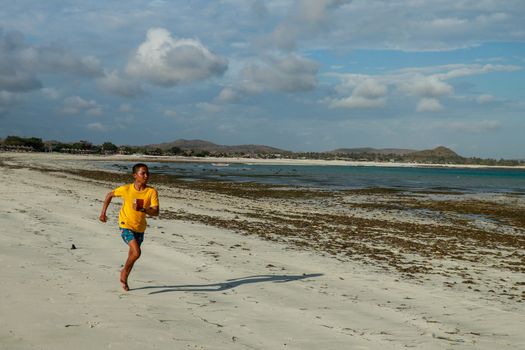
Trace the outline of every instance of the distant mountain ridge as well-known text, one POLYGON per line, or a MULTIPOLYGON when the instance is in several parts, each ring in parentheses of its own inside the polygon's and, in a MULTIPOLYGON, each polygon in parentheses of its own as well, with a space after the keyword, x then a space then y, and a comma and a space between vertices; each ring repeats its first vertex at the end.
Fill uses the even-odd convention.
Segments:
POLYGON ((430 150, 424 150, 410 153, 409 155, 415 157, 437 157, 454 158, 458 157, 463 158, 456 153, 448 148, 443 146, 439 146, 434 149, 430 150))
POLYGON ((180 139, 175 141, 157 144, 146 145, 145 148, 150 149, 156 149, 158 148, 164 151, 169 150, 175 147, 179 148, 182 150, 205 151, 212 153, 248 153, 261 154, 268 153, 275 154, 292 153, 289 151, 269 146, 249 144, 245 145, 234 145, 232 146, 220 145, 207 141, 197 139, 193 140, 180 139))
MULTIPOLYGON (((370 147, 354 148, 341 148, 326 152, 318 152, 320 153, 336 155, 346 154, 352 158, 360 155, 368 157, 375 155, 382 157, 394 156, 403 158, 408 161, 438 161, 443 162, 462 161, 465 159, 453 151, 443 146, 441 146, 428 150, 419 150, 395 148, 388 148, 378 149, 370 147)), ((295 153, 290 151, 269 146, 249 144, 245 145, 237 145, 229 146, 216 144, 208 141, 197 139, 192 140, 180 139, 175 141, 142 146, 149 150, 154 150, 159 149, 163 151, 168 151, 174 148, 178 148, 183 151, 206 152, 213 154, 221 153, 228 154, 280 154, 285 155, 295 153)))
POLYGON ((389 156, 389 155, 401 157, 406 161, 410 161, 423 162, 427 161, 434 162, 464 162, 465 158, 446 147, 442 146, 441 146, 428 150, 419 150, 388 148, 384 149, 366 148, 352 148, 348 149, 344 148, 332 151, 329 153, 336 154, 359 155, 368 155, 389 156))

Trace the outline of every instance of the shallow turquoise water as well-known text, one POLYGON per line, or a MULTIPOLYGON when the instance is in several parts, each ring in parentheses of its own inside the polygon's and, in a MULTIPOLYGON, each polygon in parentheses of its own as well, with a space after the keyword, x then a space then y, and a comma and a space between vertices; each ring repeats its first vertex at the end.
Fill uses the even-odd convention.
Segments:
MULTIPOLYGON (((409 167, 338 166, 315 166, 248 164, 237 164, 233 163, 228 166, 216 166, 206 163, 165 163, 149 162, 151 173, 174 174, 188 180, 196 180, 203 179, 227 181, 248 182, 294 186, 302 186, 329 189, 344 189, 378 187, 394 188, 410 190, 452 190, 468 192, 516 192, 525 194, 525 170, 517 169, 482 168, 475 169, 471 168, 409 167)), ((131 169, 132 163, 106 163, 105 168, 125 170, 131 169)))

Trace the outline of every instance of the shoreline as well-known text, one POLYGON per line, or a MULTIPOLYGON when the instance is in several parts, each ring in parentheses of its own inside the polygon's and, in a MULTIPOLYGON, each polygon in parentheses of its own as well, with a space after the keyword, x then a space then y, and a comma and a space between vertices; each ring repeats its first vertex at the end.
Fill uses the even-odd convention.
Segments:
MULTIPOLYGON (((228 183, 232 186, 244 187, 245 184, 264 185, 269 189, 273 187, 282 189, 291 188, 299 189, 304 192, 326 191, 331 192, 362 190, 388 190, 403 191, 409 193, 476 193, 480 195, 495 194, 523 195, 522 187, 518 184, 498 187, 486 182, 480 183, 478 187, 470 187, 466 184, 456 183, 453 177, 448 183, 439 182, 423 182, 418 185, 410 186, 410 179, 384 183, 380 181, 373 182, 367 181, 365 177, 354 179, 352 183, 347 183, 336 177, 332 180, 328 177, 325 184, 313 182, 306 177, 304 181, 299 179, 288 183, 279 180, 279 176, 299 176, 301 166, 318 166, 317 171, 330 164, 319 165, 314 161, 305 161, 296 168, 290 168, 293 172, 289 174, 280 174, 280 169, 276 173, 254 174, 243 172, 235 173, 235 168, 228 172, 218 171, 220 168, 227 169, 230 164, 254 164, 263 165, 278 164, 274 160, 234 158, 227 158, 230 162, 219 161, 220 158, 206 158, 143 156, 130 157, 121 155, 77 155, 57 153, 3 153, 6 159, 14 159, 18 162, 24 162, 30 165, 33 160, 45 165, 50 169, 54 168, 58 162, 71 168, 77 167, 81 163, 87 169, 125 174, 130 170, 123 169, 130 164, 140 162, 149 164, 156 176, 168 176, 169 172, 162 169, 170 164, 205 164, 212 165, 205 171, 189 172, 185 170, 180 173, 173 173, 169 176, 194 183, 198 186, 210 187, 209 184, 215 182, 228 183), (208 186, 202 184, 207 182, 208 186)), ((444 167, 419 167, 410 165, 401 168, 410 169, 439 169, 444 167)), ((291 167, 295 167, 294 163, 285 159, 279 164, 291 167)), ((375 167, 374 163, 367 163, 367 166, 356 166, 356 168, 375 167)), ((385 165, 376 169, 389 169, 385 165)), ((330 166, 355 166, 350 164, 330 166)), ((406 176, 411 176, 410 171, 406 176)), ((478 176, 485 174, 480 172, 478 176)))
POLYGON ((416 168, 453 168, 476 169, 506 169, 525 170, 525 166, 497 166, 466 164, 435 164, 392 162, 353 161, 337 160, 296 159, 279 158, 275 159, 246 158, 230 157, 196 157, 174 156, 127 155, 90 155, 58 153, 53 152, 49 153, 30 152, 26 153, 8 152, 0 152, 0 156, 19 155, 27 155, 28 158, 43 157, 47 155, 51 155, 57 159, 66 160, 79 160, 128 161, 132 162, 139 161, 164 162, 213 163, 227 163, 248 164, 284 165, 305 166, 341 166, 364 167, 389 167, 393 168, 397 167, 416 168))

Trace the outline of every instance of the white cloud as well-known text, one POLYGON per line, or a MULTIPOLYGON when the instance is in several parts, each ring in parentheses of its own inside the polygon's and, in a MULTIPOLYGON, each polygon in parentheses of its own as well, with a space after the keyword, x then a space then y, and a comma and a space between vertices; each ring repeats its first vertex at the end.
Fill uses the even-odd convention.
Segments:
POLYGON ((11 32, 3 33, 0 29, 0 91, 3 90, 10 92, 24 92, 41 88, 42 84, 40 80, 37 79, 34 72, 28 67, 22 64, 20 59, 21 53, 27 45, 25 44, 23 35, 19 32, 11 32))
POLYGON ((483 14, 476 17, 474 21, 476 23, 480 25, 487 25, 500 24, 512 18, 512 14, 502 13, 504 12, 499 12, 497 13, 483 14))
POLYGON ((119 111, 125 113, 129 113, 133 112, 134 109, 133 108, 130 104, 121 104, 119 108, 119 111))
POLYGON ((411 95, 428 97, 429 98, 433 98, 442 96, 447 95, 451 95, 454 91, 453 87, 441 80, 434 76, 427 77, 423 76, 416 76, 411 79, 411 81, 403 82, 399 82, 400 89, 407 93, 411 95))
POLYGON ((6 104, 10 103, 15 100, 17 95, 14 93, 13 93, 6 91, 0 91, 0 104, 6 104))
POLYGON ((135 115, 129 114, 128 114, 124 116, 116 116, 114 120, 120 128, 125 128, 135 123, 136 119, 135 115))
POLYGON ((153 84, 164 86, 170 86, 202 80, 221 75, 225 72, 228 66, 227 60, 213 53, 199 41, 194 39, 179 39, 173 38, 168 30, 161 28, 153 28, 148 30, 146 39, 138 48, 129 62, 126 69, 127 73, 131 76, 144 79, 153 84))
POLYGON ((168 109, 164 111, 164 114, 166 117, 175 118, 179 115, 178 114, 175 110, 171 109, 168 109))
POLYGON ((32 46, 26 43, 23 33, 17 32, 11 32, 3 33, 0 29, 0 90, 15 92, 27 92, 33 90, 42 88, 43 84, 37 76, 38 74, 43 73, 63 74, 65 73, 78 76, 91 77, 101 76, 102 70, 99 61, 93 56, 80 57, 56 45, 40 46, 32 46))
POLYGON ((387 87, 384 85, 373 79, 366 79, 358 84, 353 93, 354 95, 363 97, 373 99, 381 98, 385 96, 387 92, 387 87))
POLYGON ((213 103, 203 102, 201 102, 196 104, 196 107, 201 110, 205 111, 207 113, 213 114, 221 112, 223 108, 224 107, 213 103))
POLYGON ((339 99, 334 99, 330 101, 330 107, 335 108, 374 108, 383 107, 386 101, 387 87, 375 80, 370 78, 363 79, 365 80, 357 82, 351 96, 339 99))
POLYGON ((67 97, 64 101, 62 111, 65 114, 69 114, 74 115, 84 113, 94 116, 98 116, 102 114, 102 109, 100 105, 96 101, 92 100, 85 100, 78 96, 67 97))
POLYGON ((86 128, 93 131, 103 132, 107 131, 107 129, 103 124, 96 122, 94 123, 90 123, 86 125, 86 128))
POLYGON ((54 45, 50 46, 28 47, 21 50, 20 54, 21 64, 36 71, 56 73, 66 73, 80 76, 93 77, 103 76, 103 71, 100 62, 96 57, 92 56, 79 57, 59 46, 54 45))
POLYGON ((60 91, 54 88, 42 88, 40 91, 43 95, 52 100, 55 100, 59 98, 61 94, 60 91))
POLYGON ((391 49, 410 51, 430 51, 449 50, 475 46, 485 42, 505 42, 524 41, 525 35, 522 24, 525 11, 522 1, 517 0, 501 1, 493 0, 475 1, 467 0, 417 1, 390 1, 370 0, 368 1, 354 1, 346 6, 341 6, 332 19, 337 30, 328 33, 331 46, 343 45, 348 48, 391 49))
POLYGON ((32 76, 27 73, 19 73, 15 71, 9 72, 0 72, 0 89, 7 91, 14 92, 26 92, 32 90, 39 89, 42 87, 42 83, 36 77, 32 76))
POLYGON ((220 92, 216 99, 218 102, 231 103, 238 101, 241 97, 238 91, 230 87, 224 87, 220 92))
POLYGON ((495 97, 491 95, 485 94, 484 94, 477 97, 476 100, 479 104, 489 103, 495 101, 495 97))
POLYGON ((277 26, 270 36, 269 39, 274 45, 283 50, 291 50, 295 49, 298 40, 304 38, 310 38, 316 35, 326 29, 330 23, 330 16, 331 12, 339 7, 347 1, 343 0, 301 0, 295 2, 291 8, 287 18, 277 26))
POLYGON ((317 81, 316 75, 319 67, 317 62, 293 54, 280 58, 272 58, 261 64, 253 63, 245 66, 241 73, 244 88, 249 91, 258 92, 268 90, 272 91, 287 92, 307 91, 315 88, 317 81))
POLYGON ((267 91, 274 92, 284 92, 291 93, 309 91, 314 89, 317 85, 317 72, 319 67, 318 63, 309 59, 293 54, 280 57, 266 57, 264 61, 250 62, 242 68, 237 79, 236 86, 232 86, 223 88, 215 100, 224 103, 231 103, 236 102, 241 99, 246 95, 262 93, 267 91))
POLYGON ((4 90, 0 90, 0 113, 3 113, 8 110, 11 106, 20 101, 21 98, 19 94, 15 93, 12 93, 4 90))
POLYGON ((259 0, 254 0, 256 1, 253 1, 251 6, 251 10, 255 15, 256 17, 260 19, 264 18, 269 15, 268 9, 263 1, 259 0))
POLYGON ((495 72, 509 72, 518 71, 522 69, 520 66, 512 65, 490 64, 480 65, 482 64, 472 64, 468 65, 464 64, 458 64, 454 65, 445 65, 440 68, 447 71, 444 73, 439 73, 435 75, 435 78, 445 80, 468 76, 475 75, 485 74, 495 72))
POLYGON ((417 109, 415 109, 419 112, 435 112, 440 111, 444 108, 443 107, 439 101, 440 100, 438 100, 434 98, 422 98, 418 104, 417 109))
POLYGON ((87 109, 85 113, 88 115, 93 116, 101 116, 103 113, 102 108, 100 106, 96 107, 87 109))
MULTIPOLYGON (((334 88, 339 97, 323 100, 333 108, 370 108, 383 107, 389 96, 390 90, 397 94, 395 98, 416 97, 420 98, 416 110, 420 112, 432 112, 442 110, 444 105, 437 99, 454 95, 455 91, 453 86, 447 81, 462 77, 487 74, 495 72, 509 72, 521 69, 521 67, 510 65, 496 65, 490 64, 486 65, 474 64, 450 64, 452 65, 433 66, 418 68, 406 68, 376 76, 360 74, 348 74, 332 73, 328 76, 339 78, 342 82, 334 88)), ((486 103, 495 100, 491 95, 482 95, 477 98, 477 103, 486 103)))
POLYGON ((236 125, 234 124, 219 124, 216 129, 222 133, 228 133, 233 134, 239 131, 236 125))
POLYGON ((334 108, 347 108, 351 109, 356 108, 376 108, 385 106, 385 98, 374 98, 376 99, 352 95, 352 96, 346 98, 333 100, 330 102, 330 106, 334 108))
POLYGON ((141 87, 137 82, 128 80, 122 77, 115 71, 106 74, 103 78, 98 79, 98 85, 105 91, 117 95, 125 97, 133 97, 144 94, 144 92, 141 87))

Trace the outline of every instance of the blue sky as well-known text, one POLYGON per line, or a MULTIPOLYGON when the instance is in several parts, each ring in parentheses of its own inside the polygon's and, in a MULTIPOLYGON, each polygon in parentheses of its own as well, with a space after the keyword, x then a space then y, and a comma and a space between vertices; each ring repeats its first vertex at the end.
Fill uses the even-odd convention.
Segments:
POLYGON ((139 145, 172 141, 180 138, 208 140, 220 144, 264 144, 295 151, 325 151, 343 147, 363 147, 429 149, 443 144, 464 156, 525 159, 525 1, 476 0, 404 1, 344 0, 100 1, 0 1, 0 137, 11 135, 40 137, 46 140, 110 142, 120 145, 139 145))

